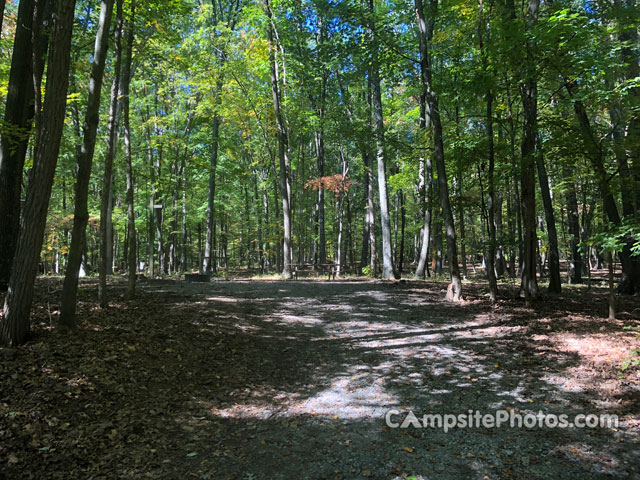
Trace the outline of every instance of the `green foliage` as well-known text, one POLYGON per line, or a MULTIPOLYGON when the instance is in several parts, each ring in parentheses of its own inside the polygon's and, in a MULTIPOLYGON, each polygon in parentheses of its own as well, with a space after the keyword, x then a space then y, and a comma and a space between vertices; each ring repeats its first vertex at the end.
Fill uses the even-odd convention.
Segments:
POLYGON ((630 351, 630 356, 624 360, 621 366, 620 370, 624 372, 626 370, 630 368, 636 367, 640 365, 640 350, 635 349, 630 351))
MULTIPOLYGON (((432 131, 420 128, 422 88, 413 1, 376 2, 373 15, 362 2, 272 1, 273 25, 269 25, 262 2, 227 2, 195 2, 191 0, 158 0, 136 3, 131 119, 136 223, 142 257, 151 245, 157 250, 158 239, 150 229, 149 201, 162 205, 161 242, 186 249, 191 263, 196 262, 205 237, 212 148, 218 146, 214 216, 219 254, 224 242, 234 265, 257 264, 260 247, 275 265, 282 233, 277 136, 270 77, 269 46, 282 73, 283 114, 286 121, 291 162, 294 248, 301 261, 309 261, 319 237, 316 226, 317 191, 303 188, 315 179, 350 178, 346 196, 325 195, 325 216, 328 256, 337 255, 340 218, 351 223, 343 226, 342 246, 348 245, 355 262, 360 258, 366 199, 366 158, 371 159, 377 186, 368 79, 373 48, 378 50, 382 84, 386 168, 394 227, 400 228, 401 212, 395 213, 395 196, 401 192, 405 201, 405 258, 413 262, 425 207, 431 206, 433 232, 442 228, 436 171, 429 199, 419 189, 421 160, 433 155, 432 131), (318 136, 322 135, 324 151, 323 174, 318 173, 318 136), (213 139, 213 118, 221 119, 219 137, 213 139), (274 27, 278 37, 270 46, 266 27, 274 27), (368 30, 375 25, 377 44, 368 30)), ((519 81, 527 71, 525 45, 531 49, 538 91, 538 131, 541 151, 550 180, 563 258, 572 250, 566 227, 566 194, 575 192, 584 230, 582 248, 618 252, 629 242, 635 255, 640 254, 640 226, 627 218, 620 227, 609 226, 603 220, 599 183, 575 113, 576 100, 585 104, 594 137, 598 139, 608 183, 618 205, 625 194, 618 155, 637 148, 637 133, 628 128, 638 111, 640 77, 629 60, 637 50, 637 13, 619 5, 568 1, 542 2, 537 23, 528 26, 519 8, 513 19, 502 2, 481 9, 476 1, 439 2, 435 35, 428 43, 432 57, 433 84, 442 117, 446 171, 455 217, 464 216, 466 256, 481 256, 487 230, 488 144, 486 116, 487 94, 491 90, 493 103, 497 237, 509 262, 519 254, 518 201, 523 115, 519 81), (622 149, 613 138, 614 113, 628 133, 622 149), (566 91, 568 82, 575 86, 571 95, 566 91)), ((65 258, 76 171, 75 154, 81 138, 97 9, 90 1, 78 1, 67 118, 53 194, 43 258, 48 262, 65 258)), ((108 101, 114 66, 110 57, 104 88, 89 207, 91 219, 98 217, 104 160, 108 101)), ((117 255, 122 257, 127 233, 123 150, 121 141, 115 164, 113 215, 117 255)), ((16 6, 9 2, 0 50, 0 98, 5 98, 16 6)), ((88 232, 88 248, 94 255, 98 247, 94 220, 88 232)), ((548 232, 539 230, 540 253, 548 253, 548 232)), ((4 126, 1 135, 18 138, 22 132, 4 126)), ((538 197, 536 215, 542 218, 545 212, 538 197)))
POLYGON ((596 246, 601 247, 605 252, 618 253, 631 241, 632 245, 632 255, 636 256, 640 255, 640 222, 636 219, 627 219, 620 225, 606 224, 601 232, 594 234, 585 244, 589 246, 596 246))

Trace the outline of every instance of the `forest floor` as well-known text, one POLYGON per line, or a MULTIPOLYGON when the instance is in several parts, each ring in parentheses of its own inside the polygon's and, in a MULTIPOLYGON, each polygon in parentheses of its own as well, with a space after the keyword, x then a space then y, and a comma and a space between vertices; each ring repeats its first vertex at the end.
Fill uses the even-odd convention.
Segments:
POLYGON ((200 285, 177 280, 141 281, 136 301, 123 301, 124 281, 113 282, 114 305, 104 311, 97 307, 95 279, 84 280, 80 289, 79 327, 71 336, 55 330, 61 279, 38 279, 31 340, 19 349, 0 349, 0 478, 7 479, 296 479, 471 479, 640 478, 640 368, 620 369, 639 343, 640 307, 637 298, 620 298, 619 321, 607 321, 606 290, 573 286, 560 296, 547 295, 530 310, 514 295, 514 286, 502 285, 505 298, 492 307, 482 285, 465 284, 465 302, 453 305, 443 300, 447 284, 434 282, 385 283, 372 281, 217 281, 200 285), (548 414, 612 413, 620 417, 618 428, 455 428, 447 432, 436 428, 391 428, 385 424, 385 413, 391 409, 417 414, 465 414, 470 410, 491 414, 500 409, 522 415, 542 411, 548 414))

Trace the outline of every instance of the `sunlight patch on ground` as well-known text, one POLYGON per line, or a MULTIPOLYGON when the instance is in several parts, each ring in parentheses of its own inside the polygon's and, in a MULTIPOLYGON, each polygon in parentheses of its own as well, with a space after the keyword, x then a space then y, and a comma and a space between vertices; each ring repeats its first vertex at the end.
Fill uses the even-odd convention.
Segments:
POLYGON ((335 379, 329 388, 312 397, 300 402, 295 402, 286 411, 286 415, 290 416, 301 415, 319 415, 337 419, 367 419, 382 418, 387 410, 397 403, 393 395, 385 390, 383 377, 376 378, 367 373, 361 373, 353 372, 353 376, 347 375, 335 379))
POLYGON ((280 323, 289 324, 319 325, 325 322, 317 318, 306 316, 302 316, 294 315, 287 313, 279 313, 272 316, 280 323))
POLYGON ((211 301, 227 303, 236 303, 240 302, 240 300, 236 298, 228 297, 206 297, 206 301, 211 301))
POLYGON ((264 419, 272 417, 292 417, 301 416, 324 417, 330 420, 378 419, 383 417, 390 408, 398 405, 394 395, 384 389, 385 377, 373 374, 367 367, 365 372, 355 367, 352 372, 336 377, 328 388, 309 398, 301 398, 297 393, 282 394, 271 403, 247 404, 239 404, 223 409, 212 406, 208 406, 209 414, 222 418, 231 418, 238 419, 247 418, 264 419))
POLYGON ((501 390, 495 394, 499 397, 509 397, 518 402, 523 403, 528 403, 529 399, 526 394, 527 389, 527 385, 524 380, 520 380, 515 388, 508 390, 502 386, 501 390))
POLYGON ((411 335, 408 331, 409 335, 401 336, 394 338, 389 338, 382 341, 378 340, 362 341, 357 343, 358 347, 379 349, 384 352, 389 353, 393 350, 398 354, 402 355, 406 353, 411 354, 415 353, 416 348, 422 350, 422 349, 430 346, 425 344, 429 344, 443 340, 443 334, 431 334, 411 335))

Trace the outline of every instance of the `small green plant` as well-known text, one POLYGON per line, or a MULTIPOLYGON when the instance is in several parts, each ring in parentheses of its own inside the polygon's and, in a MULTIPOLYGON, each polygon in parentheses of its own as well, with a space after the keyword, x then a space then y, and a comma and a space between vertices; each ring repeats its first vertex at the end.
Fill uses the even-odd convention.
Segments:
POLYGON ((640 363, 640 351, 636 349, 630 351, 630 357, 629 357, 623 361, 622 365, 620 370, 624 372, 626 370, 630 368, 637 367, 640 363))
POLYGON ((370 265, 366 265, 366 266, 362 268, 362 274, 366 276, 370 277, 374 276, 372 274, 371 267, 370 265))

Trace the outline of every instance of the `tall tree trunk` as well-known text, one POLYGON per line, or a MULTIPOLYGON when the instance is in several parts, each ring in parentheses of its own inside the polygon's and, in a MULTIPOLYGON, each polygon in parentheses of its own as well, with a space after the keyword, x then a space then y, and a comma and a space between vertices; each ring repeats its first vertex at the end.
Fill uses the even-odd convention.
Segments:
MULTIPOLYGON (((432 161, 427 152, 424 151, 420 159, 419 176, 419 196, 420 202, 419 207, 424 224, 421 229, 421 246, 418 259, 418 263, 414 277, 417 279, 423 279, 428 271, 428 254, 430 242, 431 230, 431 215, 432 211, 431 198, 431 192, 433 180, 432 165, 432 161)), ((423 133, 425 140, 430 128, 431 122, 429 115, 426 97, 427 93, 425 82, 421 82, 420 109, 420 115, 419 126, 423 133)), ((420 55, 420 64, 422 76, 429 68, 427 53, 426 37, 421 30, 419 38, 420 46, 420 52, 426 52, 420 55)), ((416 6, 418 21, 420 23, 420 14, 418 10, 422 11, 423 7, 421 1, 416 6)))
POLYGON ((369 262, 369 250, 370 246, 369 233, 368 210, 369 175, 367 167, 368 162, 366 148, 362 146, 361 153, 364 167, 363 178, 364 183, 363 190, 365 194, 364 199, 364 213, 362 233, 362 241, 360 265, 359 273, 362 274, 362 270, 369 262))
POLYGON ((45 8, 50 8, 52 1, 46 2, 41 1, 37 4, 35 0, 21 0, 19 3, 8 88, 5 106, 4 122, 0 146, 0 221, 2 225, 0 232, 0 290, 6 290, 9 283, 11 268, 20 229, 20 200, 22 188, 23 169, 28 147, 34 113, 34 94, 33 81, 39 84, 43 66, 44 56, 46 52, 48 36, 37 33, 44 30, 44 26, 40 24, 45 16, 45 8), (34 59, 37 64, 35 75, 33 71, 34 59), (39 43, 32 41, 39 36, 42 38, 39 43), (34 29, 34 15, 36 20, 34 29))
MULTIPOLYGON (((436 220, 434 229, 434 233, 432 243, 432 271, 433 275, 443 275, 443 249, 442 226, 442 211, 441 206, 438 206, 435 216, 436 220)), ((435 191, 437 197, 439 188, 437 181, 435 191)))
POLYGON ((181 210, 181 252, 180 269, 183 273, 187 271, 188 267, 187 262, 188 262, 187 249, 187 187, 186 154, 182 156, 181 163, 182 185, 181 210))
MULTIPOLYGON (((317 250, 318 256, 317 260, 319 264, 326 264, 326 239, 325 226, 324 189, 321 184, 318 189, 317 200, 317 217, 318 227, 317 250)), ((318 176, 323 178, 324 174, 325 153, 324 144, 324 130, 322 126, 314 133, 317 161, 318 176)), ((321 117, 320 121, 323 121, 321 117)))
MULTIPOLYGON (((573 98, 573 103, 575 113, 579 122, 584 144, 589 159, 596 176, 603 201, 603 208, 610 222, 617 226, 621 225, 622 220, 619 213, 615 198, 609 184, 610 179, 604 164, 604 152, 591 127, 585 107, 581 100, 573 98)), ((634 239, 628 238, 619 254, 622 270, 622 281, 618 288, 619 292, 625 294, 633 294, 640 291, 640 261, 631 255, 634 239)), ((574 86, 573 82, 566 82, 565 87, 572 97, 574 86)))
POLYGON ((349 266, 349 273, 356 273, 354 234, 353 218, 352 209, 352 198, 347 191, 345 200, 346 202, 347 226, 346 234, 346 238, 349 266))
MULTIPOLYGON (((457 220, 459 224, 460 236, 460 250, 462 266, 462 276, 464 280, 468 277, 466 243, 464 201, 464 187, 463 162, 460 154, 457 152, 458 148, 454 149, 454 154, 458 159, 457 164, 456 193, 455 191, 456 199, 457 220)), ((455 111, 456 135, 461 135, 460 128, 459 108, 456 104, 455 111)))
MULTIPOLYGON (((212 125, 211 148, 212 148, 209 166, 209 187, 207 208, 205 249, 203 270, 208 273, 216 270, 215 247, 215 203, 216 173, 219 151, 219 133, 222 119, 219 112, 222 96, 222 89, 225 77, 221 76, 216 83, 216 87, 212 125)), ((220 22, 224 22, 229 30, 233 31, 237 22, 237 15, 243 2, 239 0, 233 0, 227 3, 221 1, 211 0, 212 10, 213 29, 217 31, 220 22)), ((226 61, 226 52, 222 49, 217 49, 217 60, 221 71, 226 61)))
POLYGON ((424 278, 428 273, 428 253, 431 240, 431 220, 432 210, 431 199, 432 195, 431 191, 433 182, 432 163, 431 159, 427 157, 425 161, 425 200, 426 204, 424 208, 424 224, 422 230, 422 238, 420 254, 417 269, 416 267, 415 278, 418 279, 424 278))
POLYGON ((123 65, 121 94, 123 128, 126 163, 126 193, 128 228, 129 232, 128 239, 129 242, 127 264, 128 278, 126 298, 130 300, 135 297, 137 266, 137 234, 135 226, 134 193, 134 183, 132 161, 131 128, 130 125, 130 85, 132 78, 132 63, 136 1, 134 0, 131 4, 130 18, 127 22, 126 29, 126 47, 123 65))
POLYGON ((105 254, 106 268, 106 274, 109 275, 113 274, 114 255, 114 251, 117 247, 117 244, 114 245, 114 238, 116 235, 114 228, 113 221, 114 195, 112 186, 115 181, 112 174, 107 202, 107 211, 105 220, 106 240, 106 250, 105 254))
POLYGON ((462 275, 465 280, 468 275, 467 263, 466 240, 466 236, 465 217, 463 197, 464 186, 464 179, 462 173, 462 162, 459 162, 460 166, 458 170, 458 177, 456 197, 456 205, 460 236, 460 254, 462 266, 462 275))
POLYGON ((444 153, 443 134, 437 95, 433 90, 432 83, 432 67, 429 44, 432 39, 438 4, 438 0, 430 0, 430 9, 429 22, 426 21, 422 0, 415 0, 415 4, 420 34, 427 40, 420 45, 420 55, 426 59, 427 69, 422 72, 422 80, 424 84, 432 125, 432 131, 434 146, 433 155, 438 176, 439 193, 447 243, 447 249, 451 281, 446 298, 451 301, 460 301, 462 297, 462 284, 459 271, 456 238, 456 230, 450 201, 444 153))
POLYGON ((537 86, 534 80, 523 83, 522 92, 525 119, 522 144, 522 158, 520 183, 521 187, 521 201, 523 217, 524 243, 522 269, 522 283, 521 287, 527 304, 530 305, 532 300, 540 295, 536 275, 536 240, 535 189, 535 144, 537 117, 537 86))
POLYGON ((549 263, 549 284, 548 291, 552 293, 561 293, 560 260, 557 233, 549 181, 541 148, 536 156, 536 161, 541 192, 545 213, 549 245, 549 253, 548 257, 549 263))
MULTIPOLYGON (((487 223, 488 241, 486 261, 486 269, 489 286, 490 298, 492 302, 496 302, 498 295, 498 290, 495 266, 497 241, 496 240, 495 203, 495 180, 494 176, 495 168, 495 146, 493 112, 493 93, 490 87, 486 90, 486 123, 488 147, 488 182, 487 223)), ((484 6, 482 0, 480 0, 480 7, 478 27, 478 31, 479 45, 481 53, 484 72, 489 74, 489 60, 488 55, 485 50, 484 39, 486 34, 487 38, 487 42, 490 42, 490 19, 484 19, 484 6)))
MULTIPOLYGON (((344 240, 345 235, 344 234, 345 230, 344 225, 345 221, 345 204, 348 200, 348 192, 344 187, 344 182, 340 191, 340 196, 337 203, 338 223, 337 255, 337 276, 343 275, 346 261, 346 253, 349 245, 344 240)), ((341 146, 339 150, 343 180, 347 177, 349 172, 349 164, 343 148, 341 146)))
POLYGON ((291 215, 291 166, 288 149, 288 134, 281 106, 281 78, 276 58, 275 28, 273 14, 269 0, 264 0, 264 8, 270 23, 268 28, 269 54, 273 103, 277 129, 278 143, 278 154, 280 165, 280 191, 282 203, 284 231, 283 246, 283 265, 282 276, 286 279, 292 278, 291 266, 292 236, 291 228, 292 224, 291 215))
MULTIPOLYGON (((623 195, 623 215, 626 217, 634 215, 640 215, 640 145, 637 141, 640 137, 640 117, 637 111, 619 112, 615 108, 610 112, 621 120, 623 116, 625 120, 623 128, 614 129, 613 134, 620 139, 620 144, 625 148, 624 157, 619 147, 616 155, 620 168, 621 181, 627 193, 626 186, 630 187, 627 195, 623 195), (623 139, 620 138, 622 131, 626 131, 623 139), (626 159, 627 169, 623 168, 626 159)), ((618 27, 619 37, 622 46, 620 50, 621 58, 624 65, 624 78, 631 86, 629 90, 630 104, 636 108, 640 103, 640 87, 636 80, 640 75, 640 66, 638 59, 640 52, 638 24, 638 3, 634 0, 613 0, 618 27)), ((635 255, 632 259, 635 278, 627 281, 627 285, 635 288, 625 288, 625 284, 620 287, 628 293, 640 291, 640 257, 635 255)))
POLYGON ((58 0, 52 27, 51 46, 48 61, 46 91, 42 113, 37 115, 34 161, 27 192, 24 213, 20 223, 20 231, 9 283, 9 288, 0 322, 0 342, 8 346, 23 344, 28 335, 30 326, 29 320, 35 280, 42 246, 47 214, 64 124, 66 101, 69 79, 70 56, 71 40, 74 22, 75 0, 58 0))
MULTIPOLYGON (((269 211, 268 192, 265 185, 262 189, 262 200, 264 220, 264 226, 265 230, 264 239, 264 245, 263 249, 264 255, 263 265, 261 268, 261 273, 265 273, 270 263, 269 255, 270 257, 269 226, 270 218, 269 211)), ((268 173, 263 168, 263 181, 266 182, 268 177, 268 173)))
MULTIPOLYGON (((75 317, 79 270, 82 259, 88 219, 88 191, 96 140, 101 99, 101 92, 107 55, 109 32, 113 9, 113 0, 102 0, 96 35, 89 85, 87 107, 83 127, 83 140, 82 145, 76 156, 77 169, 75 189, 75 204, 71 246, 69 251, 68 262, 63 285, 61 304, 60 325, 66 328, 75 328, 75 317)), ((108 207, 108 195, 106 201, 108 207)))
POLYGON ((492 302, 496 302, 498 295, 498 290, 495 267, 496 251, 497 242, 496 237, 495 208, 495 180, 494 176, 495 166, 495 153, 494 140, 493 117, 493 94, 489 88, 486 95, 487 108, 486 115, 489 169, 488 174, 488 198, 487 207, 488 213, 487 217, 488 223, 488 233, 489 235, 487 253, 487 263, 486 267, 490 293, 490 298, 492 302))
MULTIPOLYGON (((535 168, 538 108, 537 107, 537 67, 531 51, 533 47, 528 41, 527 46, 526 71, 520 85, 520 89, 524 116, 523 134, 521 146, 521 174, 520 179, 524 234, 524 243, 522 280, 521 289, 524 293, 526 305, 531 305, 532 300, 539 296, 539 290, 536 273, 536 243, 535 178, 535 168)), ((528 31, 533 28, 537 20, 539 5, 539 0, 528 0, 527 10, 525 14, 525 21, 528 31)))
POLYGON ((400 250, 398 264, 398 273, 402 274, 403 272, 405 242, 406 215, 405 201, 405 197, 403 191, 401 190, 399 191, 400 199, 400 217, 401 215, 400 224, 400 250))
MULTIPOLYGON (((376 142, 377 171, 382 241, 382 279, 388 280, 399 276, 395 270, 393 263, 391 234, 385 160, 385 145, 383 111, 381 93, 378 56, 378 41, 375 21, 373 17, 370 24, 371 46, 371 67, 370 72, 371 84, 372 108, 374 120, 374 131, 376 142)), ((374 15, 374 0, 368 0, 369 10, 372 16, 374 15)))
POLYGON ((0 40, 2 35, 2 31, 4 27, 4 16, 6 1, 4 0, 0 0, 0 40))
POLYGON ((256 169, 254 167, 253 172, 253 199, 256 210, 257 224, 257 237, 258 245, 257 243, 258 257, 258 269, 260 274, 264 274, 264 243, 263 216, 261 215, 258 207, 260 203, 258 187, 258 174, 256 169))
MULTIPOLYGON (((204 260, 204 271, 209 273, 216 270, 216 265, 213 258, 215 249, 214 245, 215 241, 214 235, 215 225, 215 201, 216 179, 216 174, 218 158, 220 119, 219 115, 216 110, 212 124, 212 147, 209 166, 209 182, 207 212, 207 221, 204 260)), ((219 83, 216 94, 218 99, 221 94, 222 84, 219 83)))
POLYGON ((523 259, 524 254, 523 243, 521 199, 519 180, 518 162, 516 156, 516 119, 513 112, 511 94, 510 89, 507 89, 507 94, 508 114, 507 119, 509 139, 511 170, 511 180, 513 197, 512 209, 515 213, 515 223, 517 236, 516 240, 518 252, 517 259, 518 269, 515 268, 516 262, 515 255, 512 254, 511 263, 511 275, 514 276, 522 271, 523 259))
POLYGON ((565 198, 567 207, 568 227, 570 238, 569 242, 570 246, 570 253, 568 279, 569 284, 580 284, 584 281, 582 279, 583 261, 580 246, 580 226, 577 197, 573 178, 574 174, 573 170, 569 165, 562 168, 564 179, 567 185, 565 198))

